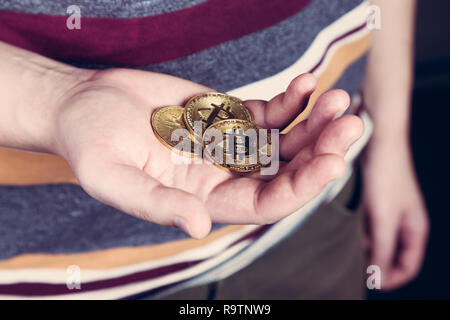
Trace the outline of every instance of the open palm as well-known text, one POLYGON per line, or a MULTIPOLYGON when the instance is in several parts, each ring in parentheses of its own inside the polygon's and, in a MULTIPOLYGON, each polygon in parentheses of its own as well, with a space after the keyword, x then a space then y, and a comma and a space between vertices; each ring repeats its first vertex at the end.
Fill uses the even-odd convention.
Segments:
MULTIPOLYGON (((171 152, 156 139, 150 125, 150 116, 157 108, 168 105, 183 105, 191 96, 212 90, 196 83, 166 75, 134 70, 112 69, 95 73, 91 79, 74 88, 61 102, 58 115, 55 151, 69 162, 82 187, 94 198, 140 218, 163 225, 177 225, 193 237, 202 238, 210 232, 211 221, 234 224, 261 224, 272 223, 294 212, 321 191, 327 183, 343 174, 345 168, 343 157, 348 148, 362 134, 362 124, 359 118, 349 115, 341 116, 349 104, 348 95, 341 90, 331 90, 319 98, 308 120, 297 125, 288 134, 280 136, 280 170, 274 176, 263 176, 258 173, 247 176, 235 176, 209 164, 178 164, 173 162, 171 152)), ((305 73, 293 80, 285 92, 268 101, 253 100, 244 102, 252 113, 257 124, 264 128, 283 128, 301 112, 316 84, 314 76, 305 73)))

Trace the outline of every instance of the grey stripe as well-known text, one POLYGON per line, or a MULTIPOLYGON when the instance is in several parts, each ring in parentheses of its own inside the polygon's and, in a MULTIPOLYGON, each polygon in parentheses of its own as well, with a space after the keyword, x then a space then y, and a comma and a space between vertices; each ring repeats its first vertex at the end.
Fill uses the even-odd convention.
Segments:
MULTIPOLYGON (((72 185, 49 185, 45 186, 17 187, 0 187, 0 261, 22 253, 68 253, 83 252, 123 246, 136 246, 161 243, 173 240, 187 238, 183 232, 173 227, 164 227, 146 222, 130 216, 103 204, 93 199, 78 186, 72 185)), ((214 230, 221 226, 215 225, 214 230)))
MULTIPOLYGON (((137 246, 157 244, 177 239, 184 238, 184 234, 176 229, 152 224, 127 216, 91 198, 78 187, 69 185, 18 187, 0 187, 0 260, 23 253, 59 253, 82 252, 104 249, 121 246, 137 246)), ((315 0, 310 6, 292 18, 267 29, 181 59, 144 68, 144 69, 171 74, 205 84, 220 91, 227 91, 267 77, 277 73, 291 65, 304 53, 320 30, 359 4, 361 0, 345 0, 337 1, 315 0)), ((347 72, 338 84, 342 88, 354 92, 357 88, 363 72, 363 63, 359 62, 347 72)), ((91 66, 96 68, 105 66, 91 66)))
POLYGON ((55 1, 47 0, 4 0, 0 2, 0 10, 5 10, 39 14, 63 15, 67 15, 67 8, 72 5, 76 5, 80 7, 82 16, 89 17, 109 17, 122 18, 143 17, 172 12, 196 5, 208 0, 115 0, 59 0, 55 1))

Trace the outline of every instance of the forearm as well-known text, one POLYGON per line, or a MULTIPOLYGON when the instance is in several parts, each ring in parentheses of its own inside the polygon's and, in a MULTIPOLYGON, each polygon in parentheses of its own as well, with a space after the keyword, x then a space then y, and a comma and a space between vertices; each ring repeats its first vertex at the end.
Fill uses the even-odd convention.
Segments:
POLYGON ((368 57, 367 74, 363 88, 365 104, 375 123, 375 129, 371 145, 377 144, 390 145, 399 147, 399 143, 407 145, 409 134, 410 105, 413 77, 413 55, 415 4, 414 0, 376 0, 371 2, 381 8, 381 30, 373 30, 373 45, 368 57))
POLYGON ((91 75, 90 72, 72 67, 12 46, 0 41, 0 146, 22 149, 32 151, 51 152, 54 140, 53 128, 57 109, 66 92, 91 75))

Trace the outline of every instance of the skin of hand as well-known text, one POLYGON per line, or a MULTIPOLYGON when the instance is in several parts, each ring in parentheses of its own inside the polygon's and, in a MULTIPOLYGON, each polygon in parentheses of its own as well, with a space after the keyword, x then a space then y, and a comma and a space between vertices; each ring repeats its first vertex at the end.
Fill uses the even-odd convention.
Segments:
POLYGON ((409 137, 409 126, 412 84, 415 0, 376 0, 371 3, 380 7, 382 28, 373 31, 372 47, 368 58, 367 73, 363 88, 364 102, 375 123, 374 134, 368 147, 365 151, 362 164, 363 182, 363 196, 366 213, 367 228, 366 242, 370 265, 378 265, 381 270, 381 290, 389 290, 397 288, 413 279, 419 271, 423 261, 429 232, 429 220, 421 191, 415 173, 411 152, 409 137))
POLYGON ((406 143, 398 144, 393 144, 371 142, 363 157, 364 201, 369 221, 368 238, 366 242, 370 255, 370 264, 377 264, 382 269, 382 289, 387 290, 396 288, 413 279, 418 273, 424 257, 429 229, 429 224, 425 204, 415 174, 411 153, 406 143))
MULTIPOLYGON (((353 115, 342 115, 349 104, 349 96, 343 90, 332 90, 323 94, 317 101, 308 120, 297 125, 287 134, 280 137, 280 169, 276 175, 267 177, 259 174, 238 177, 206 163, 184 165, 174 164, 171 160, 171 152, 156 139, 150 125, 151 114, 159 107, 167 105, 181 105, 194 95, 212 90, 201 85, 167 75, 127 69, 111 69, 94 72, 91 76, 75 85, 58 99, 54 114, 53 140, 46 146, 50 151, 63 157, 68 161, 85 191, 98 200, 137 217, 159 224, 177 226, 194 238, 202 238, 209 233, 212 221, 233 224, 267 224, 272 223, 292 213, 314 197, 331 181, 345 172, 344 156, 349 146, 361 136, 363 129, 361 120, 353 115)), ((303 74, 292 80, 286 91, 267 102, 258 100, 244 101, 254 116, 255 122, 264 128, 282 128, 289 124, 307 103, 308 98, 315 88, 316 80, 312 74, 303 74)))

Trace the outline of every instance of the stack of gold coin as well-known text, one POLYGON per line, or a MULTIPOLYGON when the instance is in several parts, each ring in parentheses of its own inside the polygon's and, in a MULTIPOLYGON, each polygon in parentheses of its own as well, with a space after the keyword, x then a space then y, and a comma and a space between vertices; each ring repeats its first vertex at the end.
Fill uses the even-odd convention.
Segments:
POLYGON ((240 173, 254 172, 260 170, 262 166, 261 156, 270 157, 271 153, 271 144, 268 134, 262 140, 259 134, 261 128, 254 124, 252 114, 240 99, 225 94, 213 92, 201 94, 193 97, 186 104, 184 108, 180 106, 169 106, 158 109, 152 115, 151 124, 156 137, 169 149, 176 150, 183 155, 193 157, 200 149, 199 156, 203 152, 211 162, 221 168, 231 172, 240 173), (175 140, 173 135, 176 129, 183 129, 187 135, 177 134, 175 140), (188 135, 189 147, 179 142, 182 137, 185 142, 188 135))

